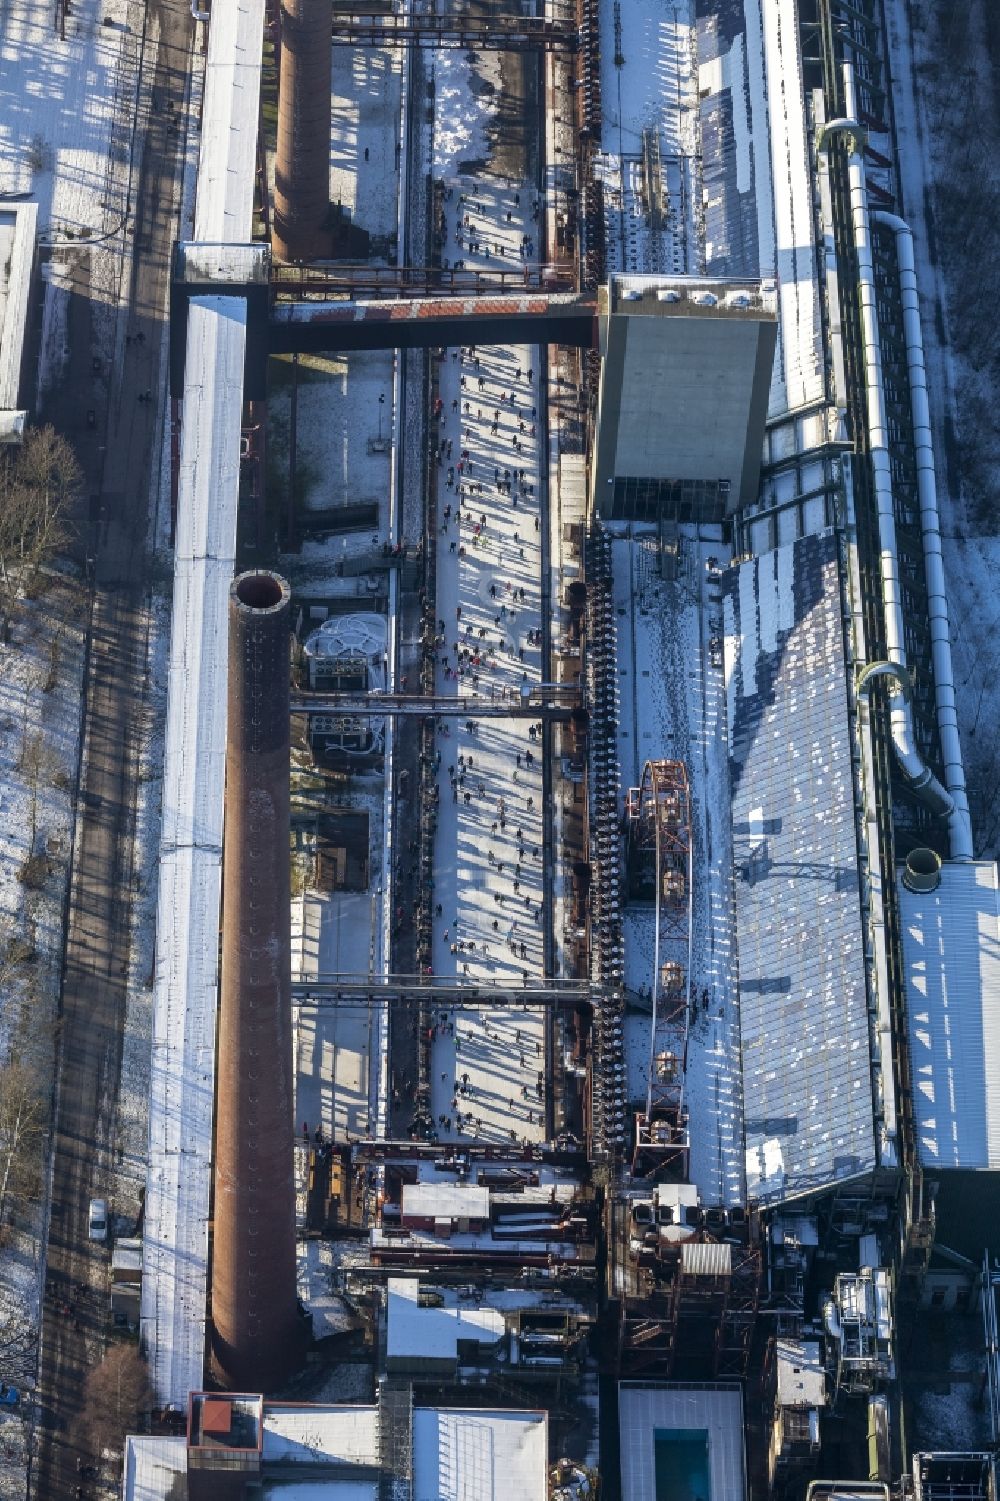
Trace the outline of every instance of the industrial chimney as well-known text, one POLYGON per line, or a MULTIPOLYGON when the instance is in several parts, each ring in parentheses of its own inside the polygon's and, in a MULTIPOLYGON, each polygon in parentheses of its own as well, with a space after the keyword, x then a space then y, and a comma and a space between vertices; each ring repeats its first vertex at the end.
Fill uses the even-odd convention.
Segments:
POLYGON ((330 255, 331 235, 328 229, 331 128, 332 11, 328 0, 281 0, 281 41, 272 246, 275 257, 285 261, 311 261, 330 255))
POLYGON ((223 882, 223 929, 218 1051, 213 1258, 211 1279, 213 1352, 218 1374, 233 1391, 268 1391, 280 1384, 297 1362, 302 1350, 296 1295, 293 1092, 290 987, 289 753, 290 687, 290 595, 286 581, 268 572, 247 572, 232 581, 229 603, 229 677, 223 882))

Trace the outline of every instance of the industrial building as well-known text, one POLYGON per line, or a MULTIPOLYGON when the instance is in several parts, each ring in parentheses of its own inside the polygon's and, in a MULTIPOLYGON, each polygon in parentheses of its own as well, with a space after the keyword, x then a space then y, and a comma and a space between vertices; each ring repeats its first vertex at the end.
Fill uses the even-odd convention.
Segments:
MULTIPOLYGON (((179 1482, 189 1498, 298 1495, 331 1501, 352 1497, 375 1501, 382 1495, 387 1468, 398 1469, 403 1456, 387 1448, 384 1410, 395 1395, 388 1389, 376 1405, 331 1406, 271 1402, 258 1395, 191 1393, 185 1437, 129 1437, 125 1453, 123 1501, 173 1494, 179 1482)), ((417 1408, 411 1413, 412 1446, 407 1438, 408 1489, 415 1501, 437 1501, 447 1496, 459 1501, 491 1501, 513 1491, 528 1501, 544 1501, 548 1491, 546 1413, 453 1408, 417 1408)))
POLYGON ((380 1497, 584 1496, 596 1482, 627 1499, 798 1497, 833 1462, 846 1476, 808 1494, 991 1498, 992 1459, 911 1448, 902 1420, 900 1327, 913 1328, 934 1243, 940 1175, 996 1170, 997 871, 975 853, 961 758, 912 239, 901 214, 886 54, 878 7, 839 0, 689 0, 674 6, 560 0, 539 17, 334 13, 334 57, 381 57, 398 113, 330 176, 329 17, 303 4, 281 6, 276 138, 258 143, 263 9, 212 11, 195 243, 178 254, 173 382, 182 413, 175 469, 178 514, 141 1329, 159 1404, 188 1415, 188 1437, 130 1439, 125 1496, 167 1496, 171 1477, 269 1494, 288 1482, 380 1497), (337 417, 337 474, 385 474, 381 499, 320 506, 332 551, 298 523, 294 437, 282 505, 267 509, 259 432, 297 421, 302 358, 333 361, 330 408, 362 389, 358 421, 337 417), (543 163, 531 176, 481 166, 454 124, 495 55, 499 79, 530 77, 544 104, 543 163), (278 1401, 311 1337, 319 1359, 358 1334, 377 1404, 278 1401), (256 549, 280 509, 273 552, 298 557, 301 599, 263 565, 234 577, 245 497, 253 500, 256 549), (383 148, 398 177, 396 238, 365 228, 360 166, 383 148))

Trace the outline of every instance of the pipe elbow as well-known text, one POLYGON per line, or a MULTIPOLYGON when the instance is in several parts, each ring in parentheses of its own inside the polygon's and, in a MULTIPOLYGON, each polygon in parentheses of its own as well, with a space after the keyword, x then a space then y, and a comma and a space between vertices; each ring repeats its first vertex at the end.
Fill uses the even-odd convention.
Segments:
POLYGON ((825 122, 819 129, 817 136, 817 152, 822 153, 828 152, 831 139, 838 134, 846 134, 850 139, 850 149, 852 154, 860 155, 864 150, 867 140, 865 128, 853 117, 844 116, 825 122))
POLYGON ((876 209, 872 211, 872 218, 882 226, 891 230, 897 234, 906 234, 912 236, 912 231, 908 223, 899 216, 885 210, 876 209))

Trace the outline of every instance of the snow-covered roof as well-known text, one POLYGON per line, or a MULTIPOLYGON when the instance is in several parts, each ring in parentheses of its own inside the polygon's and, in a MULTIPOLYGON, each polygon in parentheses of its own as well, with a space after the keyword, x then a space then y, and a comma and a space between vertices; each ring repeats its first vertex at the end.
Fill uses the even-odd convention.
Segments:
POLYGON ((601 53, 604 96, 620 100, 620 108, 606 116, 596 170, 604 185, 607 252, 610 269, 733 277, 777 284, 780 322, 769 397, 769 418, 825 400, 818 275, 814 241, 811 175, 800 39, 795 0, 754 0, 710 7, 691 24, 689 8, 665 16, 662 0, 633 0, 621 8, 619 37, 601 53), (655 220, 648 210, 646 161, 652 149, 662 187, 662 205, 655 220))
POLYGON ((305 655, 314 657, 335 658, 356 654, 365 655, 381 668, 387 641, 387 618, 371 611, 331 616, 308 635, 303 645, 305 655))
POLYGON ((148 1437, 131 1435, 126 1438, 122 1480, 122 1501, 164 1501, 171 1492, 175 1480, 187 1475, 187 1441, 181 1437, 148 1437))
POLYGON ((421 1284, 417 1278, 389 1278, 387 1293, 387 1356, 388 1360, 425 1359, 456 1360, 460 1340, 483 1344, 495 1344, 505 1335, 504 1315, 487 1301, 460 1299, 455 1289, 434 1289, 435 1302, 422 1307, 419 1300, 421 1284))
MULTIPOLYGON (((412 1501, 499 1501, 514 1496, 520 1501, 545 1501, 548 1451, 547 1415, 544 1411, 434 1408, 416 1408, 413 1413, 413 1472, 412 1501)), ((325 1405, 264 1403, 263 1494, 280 1496, 282 1501, 373 1501, 379 1490, 375 1474, 336 1474, 336 1466, 374 1472, 379 1467, 378 1408, 373 1404, 325 1405)), ((188 1471, 186 1439, 132 1437, 126 1440, 122 1501, 168 1501, 175 1479, 188 1471)))
POLYGON ((251 240, 265 0, 213 0, 202 115, 202 133, 196 197, 195 241, 237 244, 251 240))
POLYGON ((657 1482, 657 1445, 670 1442, 670 1430, 681 1430, 686 1441, 702 1436, 705 1444, 704 1468, 708 1491, 691 1491, 704 1497, 704 1501, 739 1501, 746 1496, 744 1457, 742 1396, 739 1386, 731 1384, 688 1386, 651 1382, 620 1382, 619 1387, 619 1415, 622 1494, 630 1501, 655 1501, 659 1493, 657 1482))
POLYGON ((142 1329, 158 1400, 185 1410, 189 1392, 203 1381, 209 1191, 211 1178, 215 1027, 226 731, 228 593, 234 569, 246 310, 240 298, 193 299, 189 311, 164 764, 142 1303, 142 1329))
POLYGON ((798 1408, 817 1408, 826 1405, 825 1369, 818 1342, 778 1339, 776 1343, 778 1401, 783 1406, 798 1408))
POLYGON ((489 1216, 490 1189, 473 1184, 472 1183, 421 1183, 404 1185, 402 1191, 402 1218, 465 1219, 486 1220, 489 1216))
POLYGON ((996 864, 983 861, 943 865, 940 884, 932 893, 915 893, 898 881, 914 1104, 920 1156, 927 1168, 1000 1169, 1000 949, 1000 905, 996 864))
POLYGON ((518 1501, 545 1501, 547 1490, 548 1435, 546 1411, 534 1411, 416 1408, 413 1417, 413 1501, 504 1501, 515 1496, 518 1501))
POLYGON ((265 1465, 346 1464, 372 1467, 378 1463, 378 1408, 373 1405, 302 1405, 266 1403, 264 1408, 263 1459, 265 1465))
MULTIPOLYGON (((776 276, 779 288, 780 314, 778 342, 772 376, 769 418, 823 400, 825 393, 818 276, 814 242, 813 201, 801 64, 801 49, 796 0, 752 0, 747 5, 748 16, 756 9, 763 22, 762 33, 753 24, 747 27, 748 54, 751 65, 751 87, 766 99, 766 121, 760 122, 768 140, 770 177, 766 184, 771 200, 765 210, 771 216, 770 266, 761 252, 760 276, 776 276), (758 73, 762 56, 763 77, 758 73)), ((764 215, 758 209, 758 224, 764 215)))
MULTIPOLYGON (((34 258, 38 204, 33 202, 3 202, 0 206, 0 412, 12 414, 17 407, 28 312, 32 269, 34 258)), ((8 429, 15 436, 16 423, 8 429)))
POLYGON ((729 728, 747 1179, 749 1196, 772 1204, 860 1175, 876 1165, 876 1149, 862 914, 859 893, 851 741, 836 535, 828 530, 761 555, 726 574, 724 589, 724 652, 729 728))

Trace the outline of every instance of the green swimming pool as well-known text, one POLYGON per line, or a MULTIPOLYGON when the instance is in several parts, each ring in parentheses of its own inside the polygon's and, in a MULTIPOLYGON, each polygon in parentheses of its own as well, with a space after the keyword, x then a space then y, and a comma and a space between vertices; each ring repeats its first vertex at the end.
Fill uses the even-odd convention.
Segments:
POLYGON ((654 1429, 654 1460, 656 1501, 711 1501, 709 1472, 708 1431, 704 1429, 654 1429))

